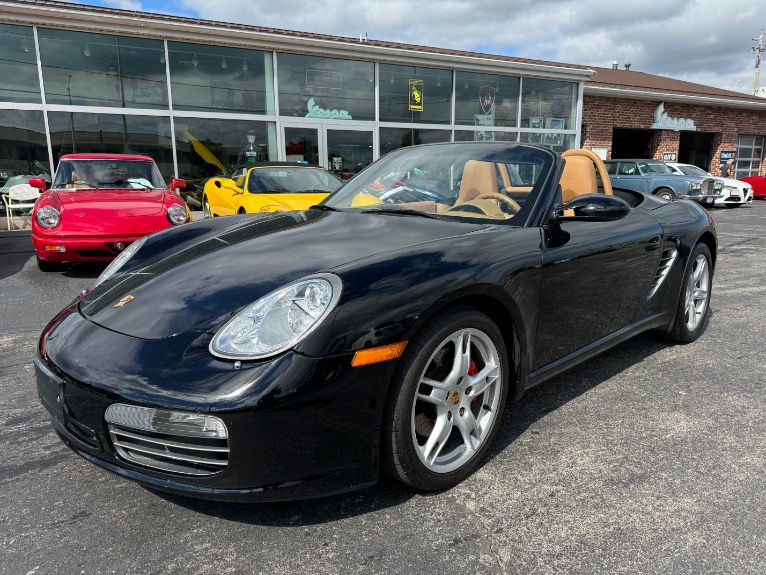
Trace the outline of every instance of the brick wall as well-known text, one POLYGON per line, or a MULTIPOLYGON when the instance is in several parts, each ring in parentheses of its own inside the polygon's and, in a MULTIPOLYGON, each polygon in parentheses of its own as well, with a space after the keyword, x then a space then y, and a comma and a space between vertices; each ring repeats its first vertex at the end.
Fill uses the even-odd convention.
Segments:
MULTIPOLYGON (((736 150, 739 135, 766 135, 766 111, 762 111, 724 107, 695 105, 665 102, 665 112, 672 117, 693 119, 698 131, 713 133, 712 165, 709 170, 715 175, 719 174, 718 158, 723 150, 736 150)), ((635 129, 648 129, 653 122, 655 109, 662 100, 642 100, 611 98, 601 96, 585 95, 583 105, 583 147, 588 149, 599 148, 607 148, 608 152, 607 158, 611 158, 612 146, 612 132, 614 128, 635 129)), ((652 142, 652 153, 654 159, 662 159, 663 152, 679 152, 680 132, 669 130, 656 130, 652 142)), ((761 174, 766 176, 766 168, 762 161, 761 174)))

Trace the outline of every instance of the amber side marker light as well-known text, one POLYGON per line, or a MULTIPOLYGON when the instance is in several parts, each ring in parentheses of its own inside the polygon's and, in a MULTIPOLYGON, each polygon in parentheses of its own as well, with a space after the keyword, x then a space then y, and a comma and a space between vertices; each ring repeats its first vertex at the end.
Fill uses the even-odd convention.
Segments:
POLYGON ((44 251, 59 252, 64 252, 66 251, 66 247, 61 245, 53 245, 45 244, 44 247, 44 251))
POLYGON ((352 360, 351 365, 355 367, 377 363, 397 358, 402 354, 409 341, 404 341, 398 343, 382 346, 360 350, 356 352, 352 360))

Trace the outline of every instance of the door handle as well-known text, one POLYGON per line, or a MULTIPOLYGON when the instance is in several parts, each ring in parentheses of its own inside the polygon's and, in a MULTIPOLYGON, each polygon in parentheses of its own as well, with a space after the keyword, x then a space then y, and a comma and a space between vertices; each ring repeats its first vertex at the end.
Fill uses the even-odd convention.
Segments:
POLYGON ((661 237, 657 235, 650 238, 646 243, 645 248, 647 252, 656 250, 660 247, 661 237))

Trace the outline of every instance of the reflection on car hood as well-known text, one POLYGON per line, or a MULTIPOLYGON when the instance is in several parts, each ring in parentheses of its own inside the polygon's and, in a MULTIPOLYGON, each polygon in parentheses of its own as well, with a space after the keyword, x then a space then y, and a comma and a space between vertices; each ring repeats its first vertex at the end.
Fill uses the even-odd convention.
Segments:
MULTIPOLYGON (((348 212, 309 211, 225 218, 235 224, 181 244, 147 261, 147 265, 105 283, 86 296, 80 303, 81 312, 96 323, 116 332, 147 339, 166 338, 193 328, 206 329, 214 326, 233 312, 288 283, 369 256, 475 231, 486 225, 426 219, 417 217, 348 212)), ((186 231, 191 231, 195 224, 189 224, 186 231)))
POLYGON ((136 189, 126 190, 106 190, 102 189, 92 190, 81 190, 56 190, 56 194, 64 207, 68 216, 88 218, 121 217, 133 217, 159 214, 163 211, 165 191, 161 190, 140 190, 136 189))

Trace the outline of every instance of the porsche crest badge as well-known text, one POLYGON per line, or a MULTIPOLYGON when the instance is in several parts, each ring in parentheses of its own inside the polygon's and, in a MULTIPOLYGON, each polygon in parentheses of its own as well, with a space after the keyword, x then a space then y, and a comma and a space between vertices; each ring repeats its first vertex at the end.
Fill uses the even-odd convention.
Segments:
POLYGON ((123 297, 112 307, 117 308, 118 308, 122 307, 134 299, 134 296, 130 295, 127 295, 123 297))

